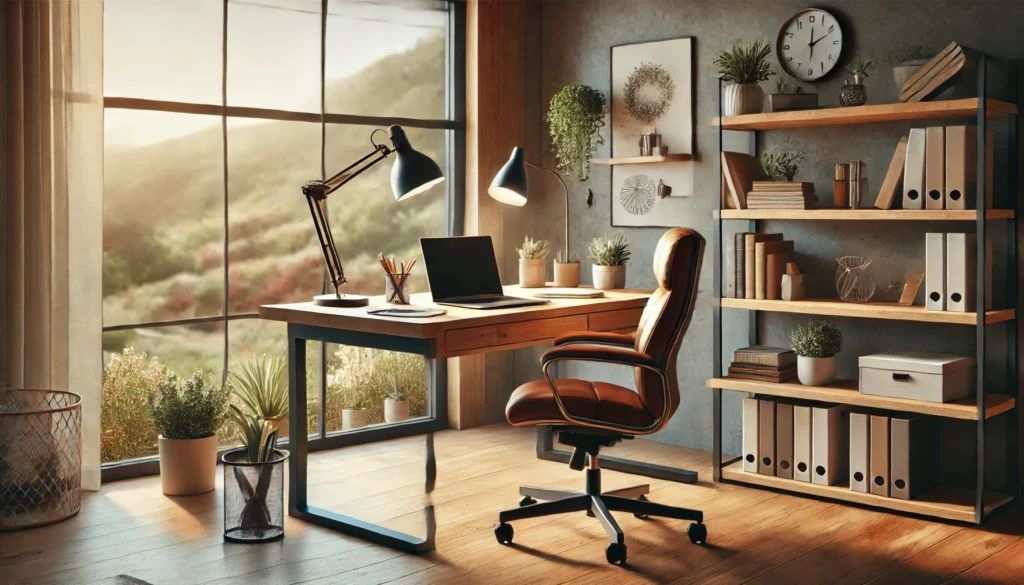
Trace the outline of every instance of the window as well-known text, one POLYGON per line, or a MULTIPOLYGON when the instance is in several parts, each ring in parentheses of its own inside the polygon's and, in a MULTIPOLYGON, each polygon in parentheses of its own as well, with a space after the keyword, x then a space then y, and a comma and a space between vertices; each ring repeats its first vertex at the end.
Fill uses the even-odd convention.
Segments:
MULTIPOLYGON (((399 117, 414 147, 432 157, 449 176, 457 174, 461 128, 454 115, 461 90, 452 73, 461 58, 453 41, 455 4, 444 0, 105 0, 105 172, 103 285, 104 353, 103 454, 106 478, 132 476, 131 466, 156 454, 155 435, 145 409, 156 384, 171 373, 185 377, 198 369, 223 382, 234 363, 262 354, 285 356, 285 325, 258 320, 260 304, 305 301, 323 288, 324 264, 301 187, 305 181, 329 176, 370 151, 369 133, 399 117)), ((418 253, 418 237, 454 233, 458 180, 449 180, 399 207, 390 192, 389 162, 384 162, 333 195, 327 206, 349 284, 346 291, 381 295, 384 283, 375 257, 380 251, 404 258, 418 253)), ((377 393, 385 392, 391 378, 408 378, 412 415, 424 410, 425 366, 421 357, 310 344, 310 432, 320 439, 341 428, 340 414, 355 368, 365 368, 377 393)), ((376 405, 368 411, 371 425, 380 417, 376 405)), ((427 289, 421 273, 413 289, 427 289)))

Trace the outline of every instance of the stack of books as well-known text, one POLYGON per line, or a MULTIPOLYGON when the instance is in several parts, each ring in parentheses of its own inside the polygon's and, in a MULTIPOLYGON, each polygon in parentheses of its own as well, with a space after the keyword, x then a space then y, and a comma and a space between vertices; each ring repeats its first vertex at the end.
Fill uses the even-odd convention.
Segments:
POLYGON ((795 353, 789 349, 766 346, 753 346, 736 350, 734 354, 734 359, 728 370, 729 377, 734 378, 777 383, 784 382, 796 378, 797 374, 796 366, 797 358, 795 353))
POLYGON ((900 102, 916 102, 931 98, 936 96, 953 85, 957 76, 965 69, 973 69, 972 65, 976 60, 969 51, 955 42, 952 42, 907 80, 901 88, 900 102))
POLYGON ((753 181, 752 190, 747 194, 746 201, 748 209, 806 209, 813 208, 818 200, 815 194, 813 183, 805 182, 759 181, 753 181))

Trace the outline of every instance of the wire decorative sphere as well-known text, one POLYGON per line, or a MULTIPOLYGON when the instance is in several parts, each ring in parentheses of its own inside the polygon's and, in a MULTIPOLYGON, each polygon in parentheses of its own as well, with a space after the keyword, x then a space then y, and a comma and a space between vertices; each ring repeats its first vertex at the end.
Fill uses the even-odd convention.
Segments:
POLYGON ((665 114, 671 105, 675 92, 676 85, 667 71, 660 64, 643 62, 630 74, 623 89, 623 102, 628 112, 635 118, 649 125, 665 114))

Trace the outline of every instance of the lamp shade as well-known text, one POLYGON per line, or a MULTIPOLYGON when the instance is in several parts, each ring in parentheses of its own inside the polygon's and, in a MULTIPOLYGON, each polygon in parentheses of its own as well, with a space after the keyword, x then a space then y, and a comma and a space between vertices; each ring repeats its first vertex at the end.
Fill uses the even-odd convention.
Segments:
POLYGON ((393 192, 397 201, 401 201, 412 197, 445 180, 438 165, 429 157, 412 148, 402 127, 397 125, 391 125, 389 131, 391 140, 396 156, 391 173, 391 182, 393 192))
POLYGON ((495 176, 488 190, 489 195, 500 202, 516 206, 523 206, 527 202, 528 192, 528 181, 525 160, 525 151, 519 147, 514 147, 510 158, 495 176))

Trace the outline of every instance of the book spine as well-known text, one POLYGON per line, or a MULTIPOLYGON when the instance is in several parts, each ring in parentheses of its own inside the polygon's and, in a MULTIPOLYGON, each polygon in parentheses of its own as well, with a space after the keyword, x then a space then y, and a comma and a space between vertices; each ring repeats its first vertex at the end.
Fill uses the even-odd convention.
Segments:
POLYGON ((757 234, 747 234, 745 238, 744 264, 745 274, 745 292, 744 299, 756 299, 756 248, 757 234))
POLYGON ((766 244, 760 242, 755 244, 755 298, 763 301, 766 297, 766 265, 767 259, 766 244))
POLYGON ((735 235, 736 257, 735 265, 736 279, 736 288, 735 290, 736 298, 745 298, 745 233, 739 233, 735 235))
POLYGON ((734 238, 727 238, 726 244, 725 257, 726 264, 725 273, 726 279, 725 298, 736 298, 736 243, 734 238))

